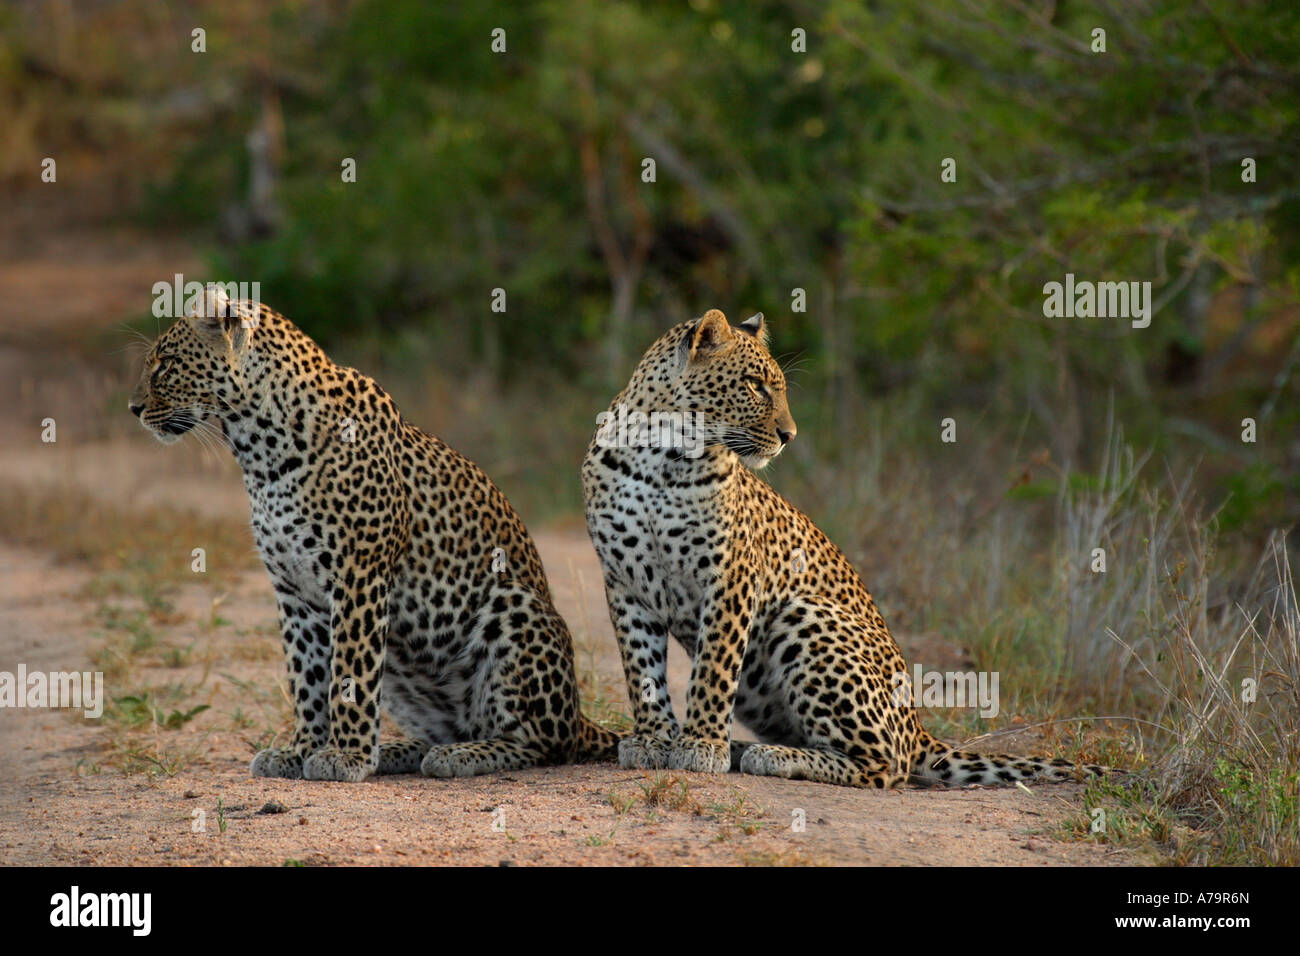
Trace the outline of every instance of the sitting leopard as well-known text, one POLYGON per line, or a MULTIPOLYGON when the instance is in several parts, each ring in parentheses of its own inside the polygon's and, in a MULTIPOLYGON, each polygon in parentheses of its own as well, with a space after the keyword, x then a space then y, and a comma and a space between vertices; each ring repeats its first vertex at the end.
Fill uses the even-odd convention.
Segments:
POLYGON ((525 527, 502 493, 476 465, 406 420, 380 385, 354 369, 339 366, 288 319, 256 303, 231 302, 209 292, 203 309, 174 323, 150 349, 129 410, 165 444, 196 428, 225 440, 242 468, 257 546, 274 585, 296 718, 289 745, 260 751, 251 762, 252 775, 356 782, 374 774, 420 772, 433 777, 466 776, 584 758, 615 758, 617 738, 581 714, 570 633, 555 608, 537 551, 525 527), (379 743, 381 703, 409 739, 379 743))
POLYGON ((891 787, 907 782, 935 785, 996 784, 1031 778, 1062 780, 1106 771, 1065 761, 960 752, 938 741, 922 728, 910 696, 897 693, 907 667, 874 601, 850 562, 812 521, 755 475, 796 435, 781 369, 769 354, 761 313, 733 328, 720 311, 711 310, 700 319, 678 324, 652 345, 602 420, 582 465, 587 524, 599 557, 633 710, 634 732, 618 744, 621 766, 717 772, 732 770, 859 787, 891 787), (667 639, 671 633, 693 658, 684 725, 680 730, 669 699, 666 677, 667 639), (758 744, 730 743, 733 714, 761 738, 758 744), (681 441, 662 441, 667 420, 681 441))

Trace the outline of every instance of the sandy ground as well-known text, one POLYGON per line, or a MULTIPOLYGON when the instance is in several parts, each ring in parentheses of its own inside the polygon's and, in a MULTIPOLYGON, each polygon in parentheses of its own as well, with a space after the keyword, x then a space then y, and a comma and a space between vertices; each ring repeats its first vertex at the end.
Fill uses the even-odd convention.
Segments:
MULTIPOLYGON (((167 607, 148 616, 153 644, 119 665, 103 650, 122 640, 121 621, 144 613, 137 597, 104 591, 103 569, 84 561, 60 561, 43 548, 0 540, 0 671, 106 669, 106 698, 154 694, 161 717, 207 705, 182 726, 167 730, 148 721, 132 730, 57 709, 0 709, 0 863, 105 865, 644 864, 1110 865, 1134 861, 1117 850, 1058 839, 1064 821, 1082 819, 1081 786, 1069 785, 1008 789, 864 791, 742 775, 650 774, 604 765, 544 768, 449 782, 394 776, 354 785, 253 779, 246 773, 250 756, 271 736, 289 728, 273 599, 265 573, 255 566, 193 579, 166 594, 167 607)), ((0 482, 57 494, 63 487, 115 508, 137 510, 143 523, 159 502, 227 521, 247 521, 247 504, 234 462, 189 440, 167 449, 149 440, 119 408, 131 372, 129 352, 78 356, 61 346, 92 329, 112 329, 152 281, 182 270, 183 253, 146 242, 112 246, 71 277, 63 263, 92 253, 59 245, 31 249, 0 267, 0 407, 0 482), (40 421, 49 415, 58 421, 58 442, 40 442, 40 421), (63 303, 53 314, 35 318, 51 297, 63 303)), ((559 606, 576 637, 579 670, 621 710, 625 701, 619 659, 604 604, 597 561, 579 521, 536 533, 559 606)), ((908 659, 944 669, 962 661, 961 648, 900 635, 908 659)), ((669 677, 674 700, 682 701, 688 663, 674 644, 669 677)), ((1031 740, 998 742, 1005 749, 1033 750, 1031 740)), ((92 251, 110 247, 77 238, 92 251)))

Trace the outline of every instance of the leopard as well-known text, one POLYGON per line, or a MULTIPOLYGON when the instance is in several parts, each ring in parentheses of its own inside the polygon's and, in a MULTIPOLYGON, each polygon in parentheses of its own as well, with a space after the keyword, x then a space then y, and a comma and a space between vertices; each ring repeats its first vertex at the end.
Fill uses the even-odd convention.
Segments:
POLYGON ((852 563, 808 517, 758 475, 796 436, 784 372, 768 350, 768 332, 762 312, 733 327, 718 308, 677 324, 652 343, 599 422, 581 466, 586 522, 601 565, 609 611, 624 670, 634 726, 617 747, 622 768, 745 773, 855 787, 1006 785, 1028 780, 1057 782, 1102 775, 1112 768, 1074 764, 1064 759, 962 751, 938 740, 922 727, 904 658, 871 594, 852 563), (668 638, 679 642, 691 660, 684 721, 679 725, 667 688, 668 638), (737 719, 758 738, 756 743, 731 739, 737 719))
POLYGON ((273 585, 294 716, 292 734, 255 754, 249 767, 253 776, 355 783, 377 774, 421 773, 432 778, 463 777, 557 763, 615 759, 618 736, 582 714, 571 633, 556 609, 536 545, 506 497, 478 465, 404 418, 393 400, 372 377, 336 363, 292 321, 259 302, 229 298, 218 287, 150 344, 128 409, 157 440, 170 445, 191 432, 227 446, 242 469, 256 547, 273 585), (381 715, 399 729, 398 739, 380 741, 381 715))

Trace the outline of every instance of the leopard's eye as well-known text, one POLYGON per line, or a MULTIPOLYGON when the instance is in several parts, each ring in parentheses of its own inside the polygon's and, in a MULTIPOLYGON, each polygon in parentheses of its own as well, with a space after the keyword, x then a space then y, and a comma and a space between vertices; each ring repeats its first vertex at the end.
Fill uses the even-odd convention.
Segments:
POLYGON ((763 380, 755 376, 745 376, 744 380, 747 385, 754 391, 765 398, 770 398, 769 389, 763 380))

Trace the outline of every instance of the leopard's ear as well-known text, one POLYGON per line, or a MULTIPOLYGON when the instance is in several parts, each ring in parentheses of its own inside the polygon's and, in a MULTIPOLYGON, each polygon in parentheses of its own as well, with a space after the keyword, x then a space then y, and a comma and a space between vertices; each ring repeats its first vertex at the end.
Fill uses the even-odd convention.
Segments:
POLYGON ((755 337, 760 343, 766 347, 768 339, 764 317, 763 313, 759 312, 747 319, 739 325, 740 329, 755 337))
POLYGON ((720 310, 711 309, 699 320, 691 330, 688 337, 689 344, 689 360, 694 361, 703 357, 716 354, 726 350, 733 344, 735 333, 720 310))
POLYGON ((203 294, 195 297, 194 306, 186 316, 197 330, 205 334, 224 337, 233 347, 241 347, 247 338, 248 330, 256 326, 257 313, 246 302, 232 300, 219 286, 209 285, 203 294))

